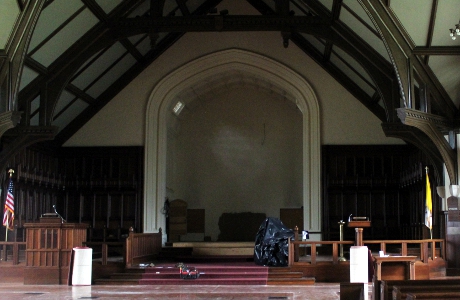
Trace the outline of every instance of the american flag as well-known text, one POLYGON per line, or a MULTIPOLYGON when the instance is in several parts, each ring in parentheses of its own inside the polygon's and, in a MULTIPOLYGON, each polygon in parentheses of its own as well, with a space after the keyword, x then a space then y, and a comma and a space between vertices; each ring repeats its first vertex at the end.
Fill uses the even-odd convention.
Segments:
POLYGON ((6 226, 8 230, 13 230, 14 212, 14 203, 13 186, 13 182, 11 178, 10 178, 7 195, 6 197, 4 210, 3 225, 4 226, 6 226))

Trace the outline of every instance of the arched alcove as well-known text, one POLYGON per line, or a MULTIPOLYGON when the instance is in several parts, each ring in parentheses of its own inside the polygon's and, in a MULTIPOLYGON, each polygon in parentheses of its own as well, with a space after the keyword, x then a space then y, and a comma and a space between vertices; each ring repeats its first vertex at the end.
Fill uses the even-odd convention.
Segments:
POLYGON ((315 94, 306 80, 289 68, 271 59, 255 53, 237 49, 231 49, 210 54, 192 61, 171 73, 160 81, 156 86, 150 96, 146 110, 144 199, 143 232, 156 232, 160 228, 165 228, 165 217, 162 213, 163 204, 166 197, 166 181, 167 117, 180 94, 191 87, 199 85, 210 78, 218 77, 231 72, 236 72, 260 79, 261 84, 268 84, 272 86, 274 91, 283 91, 287 100, 295 101, 303 116, 303 188, 304 228, 310 231, 313 239, 320 239, 321 223, 320 188, 320 128, 319 107, 315 94))

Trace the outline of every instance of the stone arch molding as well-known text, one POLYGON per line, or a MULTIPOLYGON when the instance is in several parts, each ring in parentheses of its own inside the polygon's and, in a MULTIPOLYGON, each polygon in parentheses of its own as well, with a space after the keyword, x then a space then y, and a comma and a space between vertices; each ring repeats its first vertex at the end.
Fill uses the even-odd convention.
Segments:
MULTIPOLYGON (((165 229, 165 217, 162 213, 163 204, 166 197, 166 181, 167 117, 181 92, 194 86, 205 80, 216 77, 229 71, 236 71, 256 77, 285 91, 289 99, 295 99, 296 103, 303 115, 303 188, 304 228, 310 232, 311 238, 320 240, 321 222, 320 195, 320 129, 319 106, 316 96, 308 82, 302 77, 291 69, 267 57, 247 51, 236 49, 231 49, 214 53, 195 59, 164 77, 155 87, 150 96, 147 106, 146 114, 145 147, 145 159, 143 232, 156 232, 161 228, 165 229)), ((164 229, 163 242, 167 236, 164 229)))

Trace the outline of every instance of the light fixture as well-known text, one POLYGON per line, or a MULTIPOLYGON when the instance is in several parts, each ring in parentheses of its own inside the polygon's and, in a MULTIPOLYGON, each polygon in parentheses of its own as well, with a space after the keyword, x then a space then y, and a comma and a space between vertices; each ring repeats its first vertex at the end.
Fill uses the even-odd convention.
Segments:
POLYGON ((459 23, 455 25, 455 28, 448 29, 450 30, 450 37, 453 39, 451 40, 455 40, 457 35, 460 35, 460 20, 459 23))
POLYGON ((439 196, 444 199, 446 196, 445 186, 437 186, 437 188, 436 188, 438 196, 439 196))
POLYGON ((457 199, 460 195, 460 186, 458 185, 450 185, 450 192, 453 197, 457 197, 457 199))

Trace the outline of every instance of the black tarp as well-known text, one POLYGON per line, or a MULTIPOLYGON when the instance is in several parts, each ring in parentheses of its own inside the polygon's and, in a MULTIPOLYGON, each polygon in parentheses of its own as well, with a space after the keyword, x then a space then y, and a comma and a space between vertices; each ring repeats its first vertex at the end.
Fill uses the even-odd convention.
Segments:
POLYGON ((254 256, 254 260, 257 265, 270 266, 288 266, 288 240, 294 238, 294 231, 288 228, 278 219, 268 217, 260 226, 255 241, 254 256))

